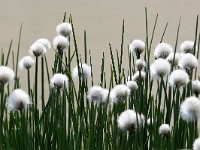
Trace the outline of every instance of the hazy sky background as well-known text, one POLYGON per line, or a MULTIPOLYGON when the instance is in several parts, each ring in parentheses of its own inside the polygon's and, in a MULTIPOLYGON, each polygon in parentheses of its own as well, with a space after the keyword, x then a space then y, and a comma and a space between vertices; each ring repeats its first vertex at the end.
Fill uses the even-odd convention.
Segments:
MULTIPOLYGON (((71 13, 73 17, 74 26, 75 26, 77 40, 80 51, 83 51, 83 33, 86 29, 88 40, 88 48, 90 49, 93 56, 93 62, 97 67, 95 74, 98 74, 98 67, 100 67, 100 62, 103 50, 107 53, 109 48, 108 44, 111 43, 114 49, 120 49, 122 20, 125 19, 125 48, 131 40, 136 39, 145 40, 145 6, 147 7, 148 11, 149 34, 151 34, 156 14, 159 13, 157 28, 155 34, 155 38, 152 49, 154 48, 160 39, 166 23, 169 22, 169 24, 164 40, 174 47, 178 24, 180 17, 182 18, 180 32, 179 44, 184 40, 193 40, 194 38, 196 17, 199 12, 200 0, 121 0, 58 0, 60 1, 52 0, 0 0, 0 48, 8 49, 10 40, 14 39, 13 50, 17 49, 17 44, 20 25, 23 23, 23 29, 22 33, 20 57, 28 54, 29 47, 33 42, 39 38, 48 38, 51 42, 56 34, 55 31, 56 25, 62 22, 64 12, 67 12, 67 17, 71 13)), ((46 55, 51 59, 53 55, 53 51, 46 55)), ((108 59, 111 57, 107 55, 108 59)))

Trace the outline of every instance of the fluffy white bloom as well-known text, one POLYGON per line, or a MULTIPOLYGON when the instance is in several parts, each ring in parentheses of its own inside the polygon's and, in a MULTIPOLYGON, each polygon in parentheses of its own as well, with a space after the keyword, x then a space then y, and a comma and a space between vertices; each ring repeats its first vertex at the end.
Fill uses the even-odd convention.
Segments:
POLYGON ((172 86, 179 88, 179 87, 187 85, 189 82, 189 77, 187 73, 183 70, 179 69, 175 70, 170 74, 169 79, 169 85, 172 86))
POLYGON ((147 74, 143 71, 136 71, 133 76, 132 80, 137 81, 141 80, 139 79, 144 79, 146 75, 147 74))
POLYGON ((137 59, 135 64, 138 71, 139 69, 139 71, 143 70, 146 65, 146 62, 145 61, 141 59, 137 59))
POLYGON ((46 47, 41 43, 40 42, 36 42, 32 44, 29 50, 29 52, 30 54, 36 56, 34 57, 39 57, 41 55, 46 53, 47 51, 46 47))
POLYGON ((147 121, 147 125, 149 125, 153 124, 153 119, 152 118, 148 118, 147 121))
POLYGON ((129 44, 129 52, 132 53, 140 54, 144 51, 145 47, 145 43, 143 41, 139 40, 133 40, 131 44, 129 44))
POLYGON ((196 119, 200 116, 200 101, 197 97, 193 96, 187 98, 181 103, 180 110, 180 115, 182 119, 188 121, 192 121, 196 119))
POLYGON ((72 27, 70 23, 60 23, 62 24, 58 24, 56 28, 57 33, 58 33, 65 37, 69 36, 72 31, 72 27))
POLYGON ((13 111, 18 110, 26 109, 31 103, 29 96, 27 93, 20 89, 15 89, 8 98, 7 103, 7 104, 9 111, 13 111))
POLYGON ((180 48, 181 52, 188 53, 193 53, 193 49, 194 43, 193 41, 183 41, 185 42, 181 43, 180 48))
POLYGON ((129 95, 130 94, 130 90, 127 86, 123 84, 118 84, 120 85, 116 85, 111 91, 110 94, 111 102, 116 103, 122 102, 126 100, 126 99, 129 95))
POLYGON ((200 138, 199 138, 195 139, 195 140, 193 144, 193 150, 200 150, 200 138))
POLYGON ((21 70, 26 69, 30 69, 33 65, 35 63, 35 59, 30 56, 24 56, 19 62, 19 67, 21 70))
MULTIPOLYGON (((79 64, 80 70, 80 74, 81 78, 84 78, 82 79, 86 78, 91 77, 91 67, 89 65, 82 63, 79 64)), ((79 75, 78 66, 77 66, 73 69, 72 74, 73 79, 75 79, 79 77, 79 75)))
POLYGON ((198 61, 196 57, 192 54, 188 53, 187 53, 183 55, 179 61, 179 63, 178 64, 180 68, 185 69, 189 69, 187 70, 193 69, 198 66, 198 61))
POLYGON ((200 93, 200 81, 199 80, 195 80, 193 81, 192 82, 192 86, 193 92, 197 95, 199 95, 200 93))
POLYGON ((38 42, 44 45, 48 51, 51 47, 51 45, 48 39, 44 38, 41 38, 36 41, 37 42, 38 42))
POLYGON ((159 43, 156 47, 154 51, 154 54, 155 58, 164 58, 164 59, 168 57, 169 54, 173 52, 173 49, 169 44, 165 43, 159 43))
POLYGON ((129 110, 131 109, 127 110, 121 113, 119 117, 118 118, 117 123, 118 121, 118 127, 122 130, 128 131, 132 131, 138 127, 138 125, 142 125, 142 118, 141 116, 143 115, 135 114, 137 113, 133 110, 129 110))
POLYGON ((5 66, 0 66, 0 82, 3 84, 5 84, 9 82, 14 79, 15 75, 14 71, 10 68, 5 66))
POLYGON ((174 65, 178 65, 178 63, 181 58, 184 54, 182 53, 175 53, 175 59, 174 57, 174 53, 170 53, 166 59, 168 62, 172 64, 174 59, 174 65))
POLYGON ((98 105, 102 103, 105 103, 107 101, 108 97, 108 95, 109 91, 106 89, 101 88, 103 87, 98 86, 94 86, 90 88, 87 94, 87 99, 91 102, 98 105))
POLYGON ((57 50, 62 51, 66 49, 69 45, 69 41, 68 38, 65 37, 61 35, 59 35, 55 37, 53 41, 53 48, 57 50))
POLYGON ((128 88, 129 88, 131 92, 135 92, 138 88, 137 82, 133 81, 127 81, 126 84, 128 88))
POLYGON ((58 74, 54 74, 50 81, 52 87, 56 88, 57 89, 61 89, 65 87, 67 88, 68 86, 68 77, 67 76, 63 74, 57 73, 58 74))
POLYGON ((170 132, 171 130, 169 125, 167 124, 162 124, 159 128, 159 134, 163 135, 167 135, 171 133, 170 132))
POLYGON ((170 72, 171 67, 168 61, 164 59, 160 58, 158 59, 157 59, 151 64, 150 69, 151 77, 154 79, 158 79, 160 77, 164 77, 164 76, 169 74, 170 72))

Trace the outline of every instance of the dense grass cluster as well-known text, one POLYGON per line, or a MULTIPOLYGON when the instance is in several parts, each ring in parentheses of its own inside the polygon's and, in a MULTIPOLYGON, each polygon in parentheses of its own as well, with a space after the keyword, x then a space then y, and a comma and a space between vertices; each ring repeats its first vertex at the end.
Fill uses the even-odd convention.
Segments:
MULTIPOLYGON (((179 52, 177 44, 179 35, 180 21, 178 26, 175 45, 172 47, 168 44, 162 42, 168 25, 167 23, 159 43, 153 51, 152 45, 156 28, 158 15, 156 17, 151 35, 149 35, 147 12, 145 9, 146 19, 146 38, 144 43, 139 40, 135 40, 130 44, 128 50, 126 44, 124 44, 124 20, 122 27, 121 47, 119 51, 114 51, 109 43, 110 61, 111 59, 110 70, 105 70, 105 57, 102 53, 101 70, 99 70, 100 80, 98 85, 94 85, 92 58, 87 48, 86 32, 84 32, 84 54, 83 59, 80 55, 77 44, 75 31, 71 15, 69 18, 69 24, 61 24, 57 26, 57 31, 59 35, 55 37, 51 47, 47 39, 39 39, 31 46, 29 51, 33 56, 27 56, 19 61, 21 31, 20 29, 19 43, 17 53, 12 52, 12 41, 8 51, 4 50, 1 54, 0 83, 0 149, 99 149, 171 149, 198 148, 199 142, 198 120, 200 116, 200 102, 198 98, 200 91, 200 84, 198 80, 197 70, 200 38, 198 28, 198 16, 196 22, 196 29, 194 33, 194 42, 188 41, 179 48, 183 51, 179 52), (19 84, 22 80, 18 74, 18 63, 20 68, 27 73, 27 90, 19 84), (45 54, 49 50, 54 50, 55 54, 53 65, 48 63, 45 54), (12 69, 3 67, 8 65, 10 59, 13 64, 12 69), (33 63, 35 68, 34 74, 30 73, 33 63), (77 63, 75 69, 72 65, 73 59, 77 63), (125 61, 128 65, 127 69, 122 66, 125 61), (34 83, 31 85, 30 77, 34 77, 34 83), (129 52, 127 57, 123 55, 125 50, 129 52), (45 84, 49 84, 49 90, 45 89, 45 84), (42 82, 37 81, 40 74, 42 82), (14 84, 9 84, 10 80, 14 80, 14 84), (41 95, 38 94, 38 89, 41 89, 41 95), (151 60, 154 54, 155 59, 151 60)), ((67 20, 64 16, 63 23, 67 20)))

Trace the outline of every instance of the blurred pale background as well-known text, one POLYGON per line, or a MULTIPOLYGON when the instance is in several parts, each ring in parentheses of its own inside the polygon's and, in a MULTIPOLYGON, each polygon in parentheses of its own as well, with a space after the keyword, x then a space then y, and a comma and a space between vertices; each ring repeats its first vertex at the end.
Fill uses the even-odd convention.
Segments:
MULTIPOLYGON (((112 44, 113 49, 119 49, 121 41, 121 34, 122 20, 125 19, 125 49, 130 41, 130 40, 137 39, 145 40, 145 5, 148 9, 149 35, 151 33, 156 14, 159 13, 157 28, 155 34, 155 38, 152 49, 159 42, 166 23, 170 22, 165 36, 164 41, 170 43, 174 47, 178 24, 180 17, 182 18, 180 31, 179 44, 184 40, 194 40, 195 25, 196 17, 199 12, 200 0, 121 0, 58 0, 60 1, 51 0, 0 0, 0 48, 7 50, 11 39, 14 39, 13 50, 17 50, 17 43, 20 24, 23 23, 23 29, 22 33, 20 57, 28 54, 29 47, 33 42, 39 38, 48 38, 51 42, 56 34, 55 29, 56 25, 62 21, 64 13, 65 11, 68 17, 71 12, 73 18, 79 50, 83 51, 83 33, 85 29, 87 31, 88 47, 90 49, 93 56, 93 64, 95 67, 94 74, 99 75, 100 62, 102 54, 102 51, 105 51, 107 60, 110 60, 109 51, 108 43, 112 44)), ((53 57, 53 51, 47 54, 48 58, 53 57)))

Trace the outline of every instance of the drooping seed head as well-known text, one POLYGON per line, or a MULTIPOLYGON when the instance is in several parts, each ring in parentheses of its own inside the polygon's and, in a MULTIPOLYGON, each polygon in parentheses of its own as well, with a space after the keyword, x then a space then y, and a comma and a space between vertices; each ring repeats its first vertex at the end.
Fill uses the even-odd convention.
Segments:
POLYGON ((199 138, 195 139, 195 140, 193 144, 193 150, 200 150, 200 138, 199 138))
POLYGON ((133 54, 133 53, 140 54, 144 51, 145 47, 145 43, 143 41, 139 40, 133 40, 131 44, 129 44, 129 52, 133 54))
POLYGON ((35 63, 35 59, 30 56, 24 56, 19 62, 19 67, 21 70, 26 69, 30 69, 33 65, 35 63))
POLYGON ((175 56, 174 56, 174 53, 170 53, 166 59, 172 65, 173 64, 175 66, 178 65, 178 63, 181 58, 184 55, 183 53, 175 53, 175 56), (174 61, 174 62, 173 62, 174 61), (174 64, 173 63, 174 63, 174 64))
POLYGON ((79 70, 80 68, 80 76, 83 80, 84 79, 91 77, 91 67, 89 65, 82 63, 79 64, 79 68, 78 70, 78 66, 77 66, 73 69, 72 74, 73 79, 79 78, 79 70))
POLYGON ((193 121, 197 119, 199 116, 200 118, 200 102, 198 98, 194 96, 192 96, 187 98, 181 103, 180 110, 180 115, 183 120, 189 121, 193 121))
POLYGON ((59 35, 55 37, 53 41, 53 47, 54 49, 59 51, 63 51, 69 46, 69 42, 68 38, 65 37, 61 35, 59 35))
POLYGON ((116 85, 111 91, 110 94, 111 102, 114 103, 120 103, 124 102, 129 95, 130 94, 130 90, 127 86, 123 84, 118 84, 120 85, 116 85))
POLYGON ((60 23, 62 24, 58 24, 56 28, 57 33, 60 34, 65 37, 69 36, 72 31, 72 27, 70 23, 60 23))
POLYGON ((183 70, 179 69, 178 69, 176 70, 175 70, 170 74, 169 79, 169 85, 174 87, 179 88, 182 86, 184 86, 188 84, 189 82, 189 77, 187 73, 183 70))
POLYGON ((171 67, 169 63, 166 59, 158 58, 160 59, 157 59, 152 63, 150 67, 150 71, 152 79, 157 79, 161 77, 161 78, 169 74, 170 72, 171 67))
POLYGON ((185 42, 181 43, 180 47, 180 51, 184 53, 193 53, 194 42, 192 41, 183 41, 185 42))
POLYGON ((198 61, 196 57, 192 54, 191 53, 187 53, 183 55, 179 61, 178 64, 179 67, 186 70, 186 69, 189 70, 196 68, 198 65, 198 61))
POLYGON ((192 87, 193 91, 197 97, 200 93, 200 81, 199 80, 195 80, 193 81, 192 82, 192 87))
POLYGON ((67 89, 68 85, 68 77, 66 75, 58 73, 54 74, 50 81, 51 85, 51 87, 55 88, 56 89, 63 89, 65 86, 67 89))
POLYGON ((159 128, 159 134, 162 135, 166 135, 170 134, 171 130, 169 125, 167 124, 162 124, 159 128))
POLYGON ((173 49, 169 44, 165 43, 159 43, 156 47, 154 51, 154 57, 157 58, 163 58, 163 59, 167 58, 169 54, 173 52, 173 49))
POLYGON ((29 52, 30 54, 36 56, 34 57, 38 57, 46 53, 47 51, 46 47, 41 43, 40 42, 36 42, 32 44, 29 50, 29 52))
POLYGON ((139 80, 143 80, 145 78, 146 74, 144 71, 136 71, 133 76, 132 80, 136 81, 137 83, 139 80))
POLYGON ((31 103, 29 96, 27 93, 20 89, 16 89, 10 94, 9 98, 8 96, 7 104, 9 111, 13 111, 18 110, 26 109, 31 103))
POLYGON ((140 71, 144 69, 146 65, 146 62, 145 61, 141 59, 137 59, 135 64, 138 71, 140 71))
POLYGON ((44 45, 48 51, 51 47, 51 45, 48 39, 44 38, 41 38, 36 41, 37 42, 38 42, 44 45))
POLYGON ((127 81, 126 84, 128 88, 129 88, 132 93, 136 91, 138 88, 137 82, 133 81, 127 81))
POLYGON ((14 71, 10 68, 6 66, 0 66, 0 83, 5 84, 13 80, 15 76, 15 75, 14 71))

